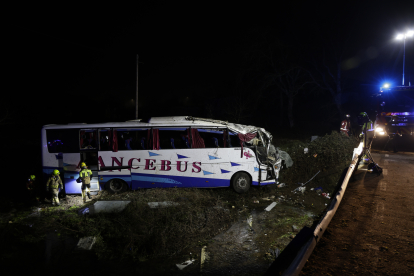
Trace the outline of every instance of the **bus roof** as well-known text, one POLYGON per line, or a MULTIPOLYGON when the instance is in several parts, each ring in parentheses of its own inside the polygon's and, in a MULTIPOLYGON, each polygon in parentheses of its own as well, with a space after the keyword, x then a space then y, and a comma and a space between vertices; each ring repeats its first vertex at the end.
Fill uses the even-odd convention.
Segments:
POLYGON ((244 134, 249 133, 253 133, 259 131, 266 135, 271 140, 271 134, 262 128, 252 126, 230 123, 223 121, 211 119, 194 117, 188 116, 171 116, 169 117, 152 117, 146 122, 142 122, 142 119, 132 120, 124 122, 112 122, 88 124, 84 123, 73 123, 62 125, 55 125, 57 124, 43 126, 43 129, 59 129, 82 128, 111 128, 115 127, 130 128, 153 127, 155 126, 160 127, 165 126, 169 126, 173 125, 178 127, 181 126, 224 127, 226 127, 235 132, 244 134))

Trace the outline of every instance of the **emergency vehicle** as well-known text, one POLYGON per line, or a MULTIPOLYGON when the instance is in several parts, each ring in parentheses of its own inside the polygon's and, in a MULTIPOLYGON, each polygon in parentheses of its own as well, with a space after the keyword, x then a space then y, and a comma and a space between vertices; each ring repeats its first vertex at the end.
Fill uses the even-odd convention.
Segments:
POLYGON ((381 88, 378 97, 378 103, 376 119, 374 125, 376 138, 387 137, 396 135, 403 136, 413 135, 414 131, 414 86, 397 86, 399 87, 386 88, 388 89, 381 88))

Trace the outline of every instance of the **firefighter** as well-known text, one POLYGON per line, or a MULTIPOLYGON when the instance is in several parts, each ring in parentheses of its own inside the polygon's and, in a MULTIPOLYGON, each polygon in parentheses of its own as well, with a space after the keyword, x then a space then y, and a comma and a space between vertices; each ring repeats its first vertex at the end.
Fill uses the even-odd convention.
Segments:
POLYGON ((60 205, 58 196, 59 192, 59 186, 62 191, 63 189, 63 183, 59 175, 61 173, 56 169, 55 169, 52 174, 49 178, 46 184, 46 191, 51 192, 52 198, 52 205, 60 205))
MULTIPOLYGON (((373 122, 371 121, 366 112, 361 112, 359 115, 359 119, 361 120, 362 124, 362 131, 360 135, 359 136, 363 143, 364 150, 365 152, 369 150, 370 150, 371 142, 373 138, 374 134, 373 122), (365 137, 366 134, 366 139, 365 137)), ((363 161, 365 164, 369 163, 369 159, 366 153, 363 157, 363 161)))
POLYGON ((340 132, 345 135, 348 136, 351 134, 351 126, 349 118, 350 116, 351 115, 347 114, 346 113, 345 118, 341 123, 341 125, 340 132))
POLYGON ((36 179, 35 175, 30 175, 26 184, 26 188, 28 193, 29 201, 31 204, 35 199, 35 201, 37 204, 41 202, 39 202, 39 197, 37 193, 37 190, 36 179))
POLYGON ((86 201, 86 196, 87 195, 89 199, 91 199, 90 190, 90 185, 92 178, 92 171, 88 169, 85 163, 83 161, 80 166, 82 168, 79 174, 79 179, 81 180, 82 184, 81 188, 82 192, 82 197, 84 204, 86 201), (86 195, 85 196, 85 191, 86 193, 86 195))

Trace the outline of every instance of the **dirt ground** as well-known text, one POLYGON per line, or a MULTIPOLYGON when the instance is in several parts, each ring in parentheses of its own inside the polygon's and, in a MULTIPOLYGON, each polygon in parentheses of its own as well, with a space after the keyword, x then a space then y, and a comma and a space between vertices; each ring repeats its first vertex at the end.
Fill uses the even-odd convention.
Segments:
POLYGON ((379 152, 372 155, 374 159, 384 170, 381 176, 367 172, 365 167, 360 168, 351 179, 342 201, 336 213, 324 235, 316 247, 302 271, 300 275, 414 275, 414 236, 413 232, 414 226, 414 153, 399 153, 379 152))

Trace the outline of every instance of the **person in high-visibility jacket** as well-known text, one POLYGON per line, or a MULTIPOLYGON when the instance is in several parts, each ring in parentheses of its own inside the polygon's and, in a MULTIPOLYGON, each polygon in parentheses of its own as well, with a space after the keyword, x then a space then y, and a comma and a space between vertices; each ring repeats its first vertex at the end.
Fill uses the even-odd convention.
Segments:
POLYGON ((79 178, 82 182, 82 188, 81 186, 82 193, 82 197, 84 204, 86 201, 86 195, 87 195, 89 199, 91 199, 90 190, 90 185, 92 178, 92 171, 88 169, 85 163, 83 161, 80 166, 81 166, 82 169, 79 174, 79 178))
POLYGON ((58 196, 59 192, 59 187, 62 191, 63 189, 63 183, 59 175, 60 173, 59 171, 55 169, 52 174, 49 178, 46 184, 46 191, 51 192, 52 196, 52 205, 56 205, 55 204, 59 206, 60 204, 58 196))
MULTIPOLYGON (((363 145, 364 149, 369 150, 371 149, 371 143, 374 136, 374 132, 373 123, 368 116, 366 112, 362 112, 358 115, 363 123, 362 126, 362 130, 359 136, 361 141, 363 142, 363 145)), ((369 163, 369 159, 366 153, 363 157, 363 162, 367 164, 369 163)))

